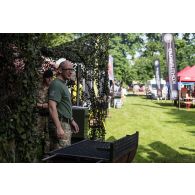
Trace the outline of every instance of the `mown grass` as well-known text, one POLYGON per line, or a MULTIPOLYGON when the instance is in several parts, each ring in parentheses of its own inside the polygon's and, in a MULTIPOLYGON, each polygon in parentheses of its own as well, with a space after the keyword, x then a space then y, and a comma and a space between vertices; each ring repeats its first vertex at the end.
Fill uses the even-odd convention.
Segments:
POLYGON ((195 162, 195 108, 192 108, 188 111, 184 108, 179 109, 173 105, 172 101, 159 101, 155 100, 151 101, 143 96, 127 96, 124 104, 121 109, 117 109, 111 108, 109 111, 109 116, 106 120, 105 124, 106 128, 106 140, 109 141, 115 140, 128 134, 132 134, 136 131, 139 131, 139 144, 138 148, 137 153, 133 162, 171 162, 169 163, 180 162, 184 163, 191 162, 195 162))

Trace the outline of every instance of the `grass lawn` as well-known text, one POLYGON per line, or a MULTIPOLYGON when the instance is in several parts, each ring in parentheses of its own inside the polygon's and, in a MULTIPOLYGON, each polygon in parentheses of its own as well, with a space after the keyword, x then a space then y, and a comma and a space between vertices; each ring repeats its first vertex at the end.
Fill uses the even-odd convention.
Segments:
POLYGON ((106 128, 106 141, 112 141, 118 139, 128 134, 132 134, 136 131, 139 131, 139 143, 137 153, 133 162, 171 162, 169 163, 180 162, 184 163, 191 162, 195 162, 195 108, 191 108, 188 112, 185 107, 178 110, 178 107, 174 107, 172 101, 164 101, 150 100, 145 98, 145 96, 127 96, 124 104, 121 109, 115 109, 113 108, 109 109, 109 116, 106 120, 105 124, 106 128))

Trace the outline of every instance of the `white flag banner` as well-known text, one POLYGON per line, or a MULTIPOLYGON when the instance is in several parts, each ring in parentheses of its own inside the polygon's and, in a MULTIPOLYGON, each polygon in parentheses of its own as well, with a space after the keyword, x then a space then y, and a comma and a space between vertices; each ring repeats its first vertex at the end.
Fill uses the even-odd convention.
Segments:
POLYGON ((178 91, 177 76, 177 72, 176 59, 175 50, 174 39, 173 35, 169 33, 165 33, 164 35, 163 33, 163 40, 165 48, 166 56, 166 58, 168 70, 169 81, 170 97, 171 100, 175 100, 178 99, 178 91))
POLYGON ((160 61, 159 60, 155 60, 154 63, 155 76, 156 80, 157 88, 157 95, 158 97, 162 97, 161 81, 161 77, 160 66, 160 61))

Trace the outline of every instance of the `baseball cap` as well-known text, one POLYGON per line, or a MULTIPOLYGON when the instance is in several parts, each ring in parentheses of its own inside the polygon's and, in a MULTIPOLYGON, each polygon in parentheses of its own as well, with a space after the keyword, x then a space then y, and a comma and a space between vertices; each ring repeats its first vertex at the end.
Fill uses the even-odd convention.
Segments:
POLYGON ((60 64, 62 64, 60 63, 67 60, 65 58, 61 58, 57 60, 54 67, 57 69, 58 69, 60 64))

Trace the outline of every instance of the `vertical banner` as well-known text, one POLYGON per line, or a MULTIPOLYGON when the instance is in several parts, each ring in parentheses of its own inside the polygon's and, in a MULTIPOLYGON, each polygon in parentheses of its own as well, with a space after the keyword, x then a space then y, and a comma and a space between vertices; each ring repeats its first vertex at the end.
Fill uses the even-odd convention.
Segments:
POLYGON ((175 52, 175 48, 173 35, 169 33, 166 33, 162 35, 163 37, 164 47, 165 45, 166 58, 168 70, 169 81, 170 91, 170 98, 171 100, 175 100, 178 99, 178 92, 177 75, 176 58, 175 52))
POLYGON ((162 97, 161 81, 161 77, 160 66, 160 61, 159 60, 155 60, 154 63, 155 76, 156 80, 157 88, 157 95, 158 97, 162 97))
POLYGON ((114 80, 113 65, 113 58, 110 54, 109 56, 108 69, 109 80, 112 81, 114 80))

